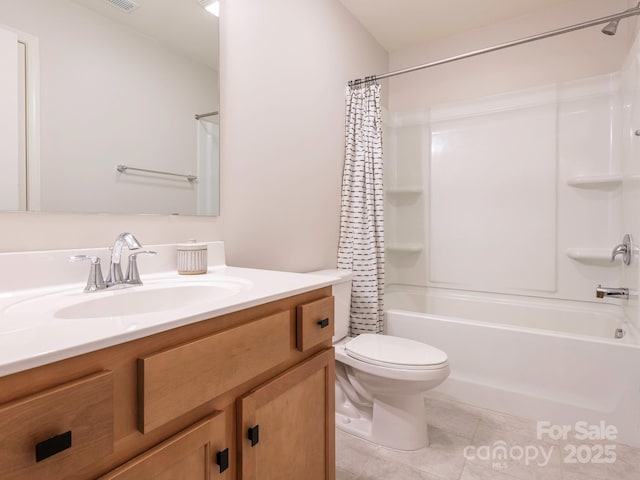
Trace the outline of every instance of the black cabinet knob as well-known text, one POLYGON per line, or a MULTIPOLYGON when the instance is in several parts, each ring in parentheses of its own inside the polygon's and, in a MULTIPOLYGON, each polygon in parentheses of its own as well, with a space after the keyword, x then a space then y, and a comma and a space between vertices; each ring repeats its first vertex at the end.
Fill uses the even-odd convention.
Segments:
POLYGON ((321 327, 319 328, 324 328, 328 326, 329 324, 329 318, 325 318, 317 322, 317 324, 321 327))

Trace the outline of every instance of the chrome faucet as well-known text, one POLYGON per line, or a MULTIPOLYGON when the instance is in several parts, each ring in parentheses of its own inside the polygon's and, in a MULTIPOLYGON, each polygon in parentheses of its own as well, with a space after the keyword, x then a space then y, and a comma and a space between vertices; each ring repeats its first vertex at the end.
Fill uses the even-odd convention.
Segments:
POLYGON ((105 282, 108 287, 124 284, 124 280, 121 267, 121 259, 122 251, 125 246, 129 248, 129 250, 136 250, 142 248, 142 246, 132 234, 127 232, 125 232, 118 235, 112 248, 109 270, 108 276, 105 282))
POLYGON ((135 253, 129 255, 129 260, 126 277, 123 278, 121 266, 122 251, 125 246, 131 250, 137 250, 143 247, 132 234, 127 232, 119 234, 116 239, 114 245, 111 249, 111 255, 108 278, 104 280, 102 275, 99 257, 88 255, 77 255, 68 258, 73 262, 84 260, 91 260, 91 268, 84 292, 92 292, 109 288, 142 285, 136 261, 138 255, 155 255, 156 251, 143 251, 135 253))
POLYGON ((624 299, 629 299, 629 288, 615 288, 603 287, 602 285, 598 285, 596 289, 596 297, 599 298, 612 297, 624 299))

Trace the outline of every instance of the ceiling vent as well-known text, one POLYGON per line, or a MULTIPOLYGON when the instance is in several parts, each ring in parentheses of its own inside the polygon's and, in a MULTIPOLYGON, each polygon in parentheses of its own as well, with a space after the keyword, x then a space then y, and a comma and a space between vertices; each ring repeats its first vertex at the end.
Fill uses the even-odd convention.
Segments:
POLYGON ((131 0, 103 0, 106 2, 124 12, 129 13, 138 8, 140 5, 131 0))

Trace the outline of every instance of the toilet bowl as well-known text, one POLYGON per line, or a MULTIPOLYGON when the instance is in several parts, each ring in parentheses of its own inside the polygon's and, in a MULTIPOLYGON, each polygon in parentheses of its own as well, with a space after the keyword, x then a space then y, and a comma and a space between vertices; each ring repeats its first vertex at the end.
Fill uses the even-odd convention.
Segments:
POLYGON ((351 272, 336 270, 326 270, 312 273, 339 277, 342 281, 332 286, 335 299, 334 344, 336 363, 336 428, 377 444, 400 450, 415 450, 428 446, 428 434, 423 393, 442 383, 448 377, 450 370, 446 353, 436 348, 418 341, 385 335, 363 334, 357 337, 347 337, 348 330, 351 288, 351 272))

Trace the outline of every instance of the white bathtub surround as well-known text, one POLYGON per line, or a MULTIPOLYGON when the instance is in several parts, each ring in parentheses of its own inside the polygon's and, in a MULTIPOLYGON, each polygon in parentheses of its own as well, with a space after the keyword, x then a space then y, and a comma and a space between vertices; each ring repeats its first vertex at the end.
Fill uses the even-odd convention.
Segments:
POLYGON ((383 184, 382 129, 380 98, 381 86, 376 82, 366 82, 360 85, 347 87, 346 98, 346 143, 342 190, 338 269, 353 271, 353 280, 351 297, 350 334, 355 335, 363 333, 381 333, 383 329, 384 261, 384 207, 383 184))
POLYGON ((389 190, 386 198, 387 244, 393 246, 386 258, 386 283, 415 285, 588 301, 593 301, 597 284, 620 286, 620 258, 613 263, 602 261, 602 256, 620 242, 624 233, 634 233, 635 226, 621 224, 621 211, 634 212, 634 205, 622 206, 620 156, 622 104, 620 74, 614 73, 587 79, 497 95, 466 102, 436 106, 422 112, 389 114, 385 118, 385 172, 389 190))
POLYGON ((388 290, 386 321, 389 334, 426 342, 447 352, 451 366, 451 376, 438 390, 470 404, 556 424, 574 424, 579 421, 597 424, 602 421, 618 429, 616 441, 640 447, 640 379, 636 371, 640 362, 640 337, 635 326, 624 317, 622 308, 618 306, 501 295, 412 287, 395 287, 388 290), (621 339, 614 339, 616 329, 623 329, 627 334, 621 339))

